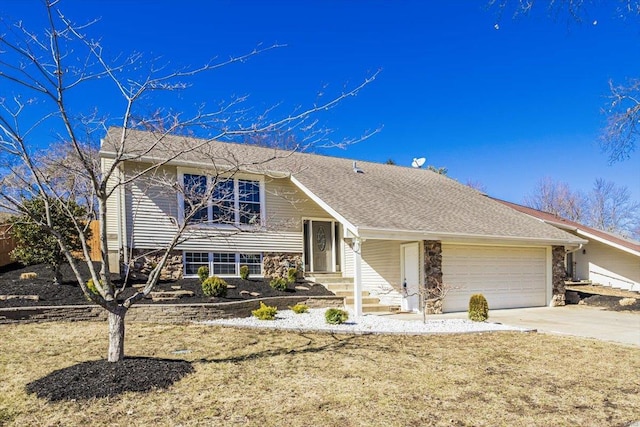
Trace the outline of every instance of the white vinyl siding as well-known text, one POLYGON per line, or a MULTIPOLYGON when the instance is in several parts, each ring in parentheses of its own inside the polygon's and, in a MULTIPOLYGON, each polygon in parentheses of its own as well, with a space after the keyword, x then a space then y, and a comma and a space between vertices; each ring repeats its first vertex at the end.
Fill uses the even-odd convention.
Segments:
MULTIPOLYGON (((381 304, 396 306, 400 306, 401 300, 401 295, 399 291, 401 287, 400 254, 400 245, 404 242, 398 241, 372 240, 368 240, 362 243, 362 282, 363 290, 369 292, 372 297, 379 298, 381 304)), ((345 259, 345 268, 342 273, 346 277, 353 277, 353 252, 352 245, 345 245, 344 255, 345 259)))
MULTIPOLYGON (((265 177, 265 212, 264 227, 245 226, 249 230, 230 227, 220 231, 212 227, 202 230, 190 229, 185 234, 187 240, 177 246, 177 250, 193 252, 208 252, 212 251, 240 253, 261 253, 276 252, 303 253, 302 217, 328 217, 327 213, 303 194, 286 178, 275 178, 265 177)), ((126 240, 136 249, 155 249, 160 248, 169 242, 175 230, 179 214, 178 194, 166 187, 152 187, 149 192, 141 183, 133 183, 126 196, 126 205, 128 231, 126 240)), ((179 179, 175 167, 165 167, 161 172, 165 181, 170 182, 179 179)), ((132 166, 128 165, 130 174, 132 166)))
POLYGON ((490 309, 544 306, 548 304, 547 291, 547 255, 547 249, 543 247, 509 247, 449 245, 442 244, 442 260, 443 282, 452 287, 444 301, 443 308, 444 312, 467 311, 469 298, 472 294, 481 293, 487 299, 490 309))
POLYGON ((575 251, 573 255, 576 268, 576 278, 581 279, 587 279, 598 284, 629 290, 640 291, 640 257, 631 254, 591 239, 588 244, 584 246, 584 255, 582 250, 575 251))

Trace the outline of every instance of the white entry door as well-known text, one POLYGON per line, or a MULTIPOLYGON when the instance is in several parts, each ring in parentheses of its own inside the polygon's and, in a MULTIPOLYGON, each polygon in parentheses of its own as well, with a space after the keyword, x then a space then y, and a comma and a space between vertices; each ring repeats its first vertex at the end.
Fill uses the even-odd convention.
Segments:
POLYGON ((420 278, 419 269, 419 243, 406 244, 401 246, 401 256, 403 279, 403 287, 401 307, 403 311, 411 311, 416 312, 420 310, 419 303, 419 282, 420 278))

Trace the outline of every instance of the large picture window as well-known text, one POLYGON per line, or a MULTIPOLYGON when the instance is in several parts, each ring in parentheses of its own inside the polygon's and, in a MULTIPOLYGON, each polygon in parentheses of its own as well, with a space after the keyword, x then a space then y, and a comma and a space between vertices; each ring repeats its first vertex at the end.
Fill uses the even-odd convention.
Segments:
POLYGON ((184 218, 188 218, 189 223, 198 224, 207 223, 211 224, 246 225, 262 225, 262 195, 261 182, 257 180, 240 179, 236 178, 208 177, 204 175, 183 174, 184 193, 182 202, 184 218), (207 194, 212 189, 210 198, 207 194))

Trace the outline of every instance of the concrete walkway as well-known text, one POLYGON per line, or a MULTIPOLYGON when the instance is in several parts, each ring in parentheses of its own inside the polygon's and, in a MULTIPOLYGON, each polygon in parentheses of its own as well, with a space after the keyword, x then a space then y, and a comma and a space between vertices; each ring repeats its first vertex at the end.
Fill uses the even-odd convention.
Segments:
MULTIPOLYGON (((545 307, 498 310, 489 310, 489 322, 501 323, 507 325, 537 330, 541 332, 576 336, 633 345, 640 346, 640 313, 607 311, 599 308, 580 305, 570 305, 563 307, 545 307)), ((467 319, 467 312, 429 315, 427 319, 467 319)), ((406 320, 422 320, 422 314, 401 314, 388 315, 391 317, 406 320)))

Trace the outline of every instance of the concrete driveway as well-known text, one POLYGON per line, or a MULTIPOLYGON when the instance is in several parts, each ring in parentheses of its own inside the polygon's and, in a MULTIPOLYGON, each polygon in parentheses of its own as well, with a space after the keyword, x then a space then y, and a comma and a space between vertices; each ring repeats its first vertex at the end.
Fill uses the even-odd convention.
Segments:
MULTIPOLYGON (((540 332, 569 335, 640 346, 640 313, 607 311, 599 308, 580 305, 570 305, 562 307, 545 307, 497 310, 489 310, 489 321, 514 326, 537 330, 540 332)), ((467 312, 441 314, 439 315, 430 315, 427 319, 467 319, 467 312)), ((391 317, 409 320, 410 319, 422 320, 422 315, 414 314, 398 314, 391 317)))

